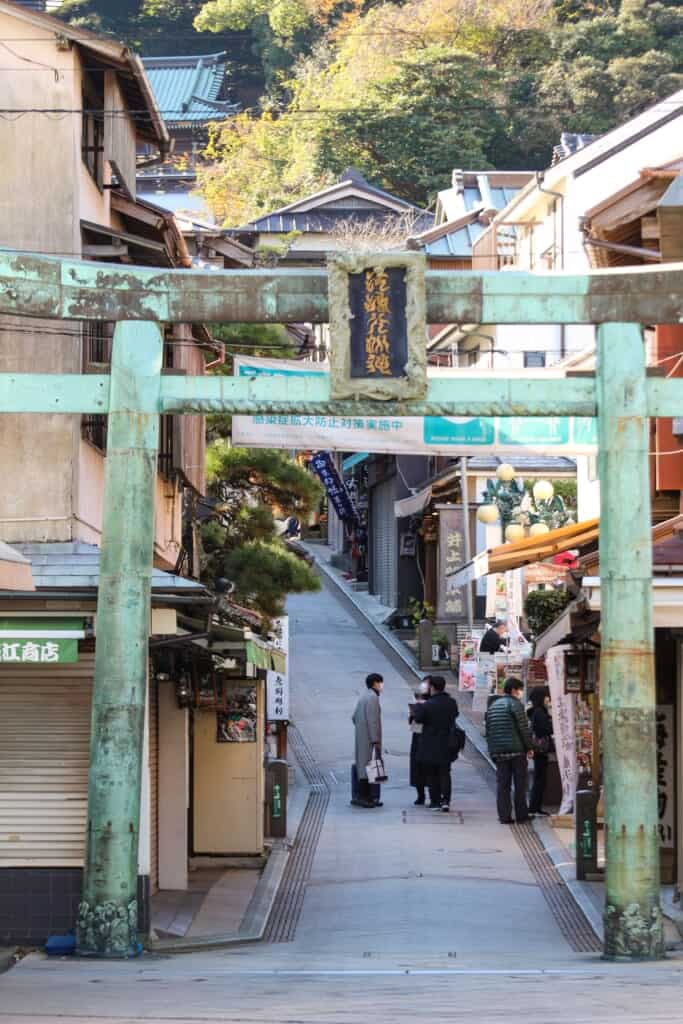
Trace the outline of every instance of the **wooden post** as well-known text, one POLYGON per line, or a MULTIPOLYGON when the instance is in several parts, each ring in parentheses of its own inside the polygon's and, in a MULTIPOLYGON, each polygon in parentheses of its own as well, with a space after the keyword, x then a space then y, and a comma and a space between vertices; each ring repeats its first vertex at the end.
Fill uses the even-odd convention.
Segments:
POLYGON ((602 641, 600 674, 603 712, 606 864, 605 955, 612 959, 660 959, 664 954, 660 899, 655 722, 654 637, 652 619, 652 568, 645 354, 641 328, 632 324, 602 325, 598 331, 598 391, 601 501, 600 546, 602 641))
POLYGON ((77 924, 77 950, 82 956, 129 957, 139 953, 137 884, 141 781, 154 531, 154 502, 158 441, 158 410, 163 339, 158 324, 121 322, 115 329, 112 356, 102 542, 96 624, 96 650, 89 777, 87 850, 83 890, 77 924))

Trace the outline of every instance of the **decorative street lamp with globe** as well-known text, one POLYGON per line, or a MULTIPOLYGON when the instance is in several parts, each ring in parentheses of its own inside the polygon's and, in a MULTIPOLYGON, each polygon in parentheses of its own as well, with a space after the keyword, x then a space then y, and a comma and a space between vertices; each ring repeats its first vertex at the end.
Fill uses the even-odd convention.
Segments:
POLYGON ((477 517, 482 523, 490 525, 500 520, 505 539, 510 542, 522 540, 528 527, 529 536, 538 536, 571 522, 562 498, 556 494, 552 483, 547 480, 539 480, 534 484, 531 495, 525 490, 524 483, 515 476, 515 469, 511 464, 503 463, 497 467, 495 480, 489 479, 483 495, 484 503, 478 508, 477 517))

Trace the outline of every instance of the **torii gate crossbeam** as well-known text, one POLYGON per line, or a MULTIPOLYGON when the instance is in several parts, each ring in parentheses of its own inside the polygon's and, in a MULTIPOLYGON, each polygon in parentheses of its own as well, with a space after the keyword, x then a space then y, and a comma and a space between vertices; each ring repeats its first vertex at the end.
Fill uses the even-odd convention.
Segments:
POLYGON ((107 413, 109 421, 89 784, 87 857, 78 926, 78 948, 82 954, 124 958, 137 952, 137 861, 148 620, 153 543, 153 507, 159 414, 203 411, 515 416, 598 415, 600 445, 602 617, 601 692, 603 715, 607 871, 604 950, 609 957, 654 959, 663 956, 657 825, 654 657, 651 588, 652 569, 648 475, 648 417, 683 414, 683 381, 647 378, 641 324, 683 322, 683 266, 584 275, 447 272, 426 275, 428 321, 437 323, 598 324, 598 363, 595 378, 522 380, 458 379, 432 382, 424 402, 331 401, 329 384, 320 379, 162 378, 162 322, 283 322, 328 320, 327 283, 325 271, 169 271, 50 258, 37 255, 0 253, 0 314, 57 319, 117 320, 109 376, 0 374, 0 412, 107 413))

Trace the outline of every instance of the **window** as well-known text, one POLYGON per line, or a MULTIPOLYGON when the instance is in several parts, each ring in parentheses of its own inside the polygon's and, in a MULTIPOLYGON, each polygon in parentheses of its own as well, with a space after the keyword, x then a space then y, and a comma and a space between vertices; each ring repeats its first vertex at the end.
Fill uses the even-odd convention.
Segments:
POLYGON ((101 191, 104 187, 104 102, 103 81, 96 81, 96 75, 89 75, 85 78, 82 96, 82 135, 81 142, 82 158, 91 176, 101 191))
POLYGON ((84 113, 82 121, 82 156, 91 176, 101 191, 103 185, 104 126, 102 117, 89 113, 84 113))
MULTIPOLYGON (((107 373, 111 359, 111 349, 114 324, 110 322, 94 321, 85 321, 82 326, 82 365, 83 373, 107 373)), ((81 436, 99 450, 105 453, 107 444, 107 416, 99 414, 81 416, 81 436)))
POLYGON ((524 368, 541 368, 546 366, 546 351, 524 351, 524 368))

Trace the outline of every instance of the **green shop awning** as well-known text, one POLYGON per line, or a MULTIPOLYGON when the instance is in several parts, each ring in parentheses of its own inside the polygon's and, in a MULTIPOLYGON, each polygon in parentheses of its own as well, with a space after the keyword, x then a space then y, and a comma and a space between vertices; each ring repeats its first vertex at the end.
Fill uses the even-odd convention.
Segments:
POLYGON ((252 638, 246 641, 245 646, 246 658, 247 662, 252 664, 258 668, 265 670, 273 669, 280 673, 286 672, 286 657, 281 651, 277 650, 270 646, 259 642, 252 638))
POLYGON ((85 637, 83 616, 79 618, 53 618, 49 617, 19 618, 8 617, 0 618, 0 665, 13 664, 40 665, 76 663, 78 659, 78 640, 85 637))
POLYGON ((360 452, 347 457, 343 461, 342 467, 344 473, 350 471, 354 466, 359 464, 368 459, 370 453, 364 452, 360 452))

